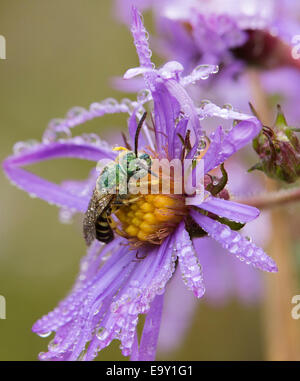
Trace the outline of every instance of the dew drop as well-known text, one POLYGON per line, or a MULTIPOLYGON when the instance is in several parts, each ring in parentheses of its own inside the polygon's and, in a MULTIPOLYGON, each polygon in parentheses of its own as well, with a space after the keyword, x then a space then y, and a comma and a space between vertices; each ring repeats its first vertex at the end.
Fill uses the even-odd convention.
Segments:
POLYGON ((22 142, 17 142, 13 147, 13 153, 15 154, 19 154, 39 144, 39 143, 37 140, 31 139, 30 140, 22 142))
POLYGON ((128 111, 130 114, 134 111, 135 107, 135 103, 131 100, 128 98, 124 98, 121 100, 121 104, 126 107, 128 111))
POLYGON ((150 90, 146 89, 143 89, 138 92, 137 98, 139 102, 143 102, 148 101, 146 100, 150 97, 151 93, 150 90))
POLYGON ((58 342, 57 344, 53 339, 52 341, 50 341, 48 345, 48 349, 51 351, 55 350, 58 346, 58 342))
POLYGON ((90 105, 90 112, 93 113, 97 114, 98 115, 100 113, 104 113, 104 109, 105 109, 104 105, 96 102, 95 102, 90 105))
POLYGON ((64 141, 71 138, 72 136, 71 132, 69 128, 65 126, 59 126, 54 129, 47 129, 44 134, 43 137, 43 142, 46 143, 50 143, 60 141, 64 141))
POLYGON ((62 315, 67 315, 69 311, 67 308, 63 308, 61 312, 62 312, 62 315))
POLYGON ((118 102, 113 98, 108 98, 106 99, 101 103, 106 106, 110 106, 114 107, 118 105, 118 102))
POLYGON ((100 304, 94 312, 94 315, 97 315, 99 313, 102 306, 102 303, 100 303, 100 304))
POLYGON ((200 152, 206 149, 207 145, 207 141, 205 139, 201 139, 199 142, 197 149, 198 152, 200 152))
POLYGON ((66 116, 69 119, 75 118, 79 116, 81 116, 88 111, 82 107, 76 106, 69 110, 66 116))
POLYGON ((205 108, 205 106, 211 103, 211 102, 212 101, 208 100, 205 99, 201 101, 199 107, 203 109, 205 108))
POLYGON ((232 105, 228 103, 229 104, 225 104, 221 107, 224 109, 229 110, 233 110, 233 106, 232 105))
POLYGON ((57 118, 50 120, 50 121, 48 125, 48 128, 51 129, 55 129, 60 126, 64 124, 65 122, 65 120, 61 118, 57 118))
POLYGON ((72 221, 73 216, 73 212, 72 212, 68 209, 61 209, 59 212, 59 219, 61 223, 66 224, 70 224, 72 221))
POLYGON ((100 340, 101 340, 101 341, 106 339, 107 338, 109 333, 108 332, 106 328, 104 327, 100 327, 96 333, 96 337, 100 340))
POLYGON ((39 356, 40 360, 43 360, 47 359, 47 356, 45 352, 40 352, 38 356, 39 356))

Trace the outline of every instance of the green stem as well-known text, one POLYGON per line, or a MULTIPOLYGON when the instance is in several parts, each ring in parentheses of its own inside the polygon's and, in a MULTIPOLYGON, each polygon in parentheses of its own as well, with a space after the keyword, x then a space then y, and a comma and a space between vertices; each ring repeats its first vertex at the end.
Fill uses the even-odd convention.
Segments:
POLYGON ((292 189, 275 191, 261 194, 257 196, 242 198, 237 199, 235 201, 256 207, 261 210, 264 209, 269 209, 275 207, 285 205, 294 202, 300 201, 300 188, 294 188, 292 189))

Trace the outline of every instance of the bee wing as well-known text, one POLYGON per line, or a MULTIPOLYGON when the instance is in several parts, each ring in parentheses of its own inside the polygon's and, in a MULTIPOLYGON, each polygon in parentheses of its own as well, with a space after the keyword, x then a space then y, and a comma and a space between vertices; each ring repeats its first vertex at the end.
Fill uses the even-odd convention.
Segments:
POLYGON ((107 208, 114 198, 114 194, 106 194, 102 195, 95 189, 94 189, 92 197, 89 203, 88 208, 85 214, 83 222, 83 234, 87 245, 89 246, 96 237, 96 231, 95 226, 98 216, 102 214, 105 209, 107 208))

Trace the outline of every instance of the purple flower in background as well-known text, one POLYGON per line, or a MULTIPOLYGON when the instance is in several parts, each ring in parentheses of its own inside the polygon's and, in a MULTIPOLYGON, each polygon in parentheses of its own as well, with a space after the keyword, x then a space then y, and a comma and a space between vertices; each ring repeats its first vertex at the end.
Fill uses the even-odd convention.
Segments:
MULTIPOLYGON (((236 108, 244 112, 248 111, 248 102, 252 97, 247 70, 254 67, 260 72, 261 84, 269 98, 270 105, 274 107, 279 103, 288 116, 290 123, 295 124, 299 123, 299 116, 297 84, 300 80, 300 61, 292 51, 298 51, 296 46, 298 39, 300 27, 299 22, 300 9, 298 0, 286 0, 282 1, 268 0, 262 2, 258 0, 246 0, 238 2, 231 0, 163 0, 159 2, 140 0, 116 1, 119 18, 124 22, 128 22, 128 13, 125 9, 125 4, 138 4, 144 9, 148 8, 153 11, 155 23, 155 33, 153 38, 156 46, 157 53, 169 59, 174 59, 182 63, 187 72, 197 65, 207 63, 219 65, 221 74, 205 82, 205 86, 194 90, 197 97, 203 97, 218 102, 226 103, 231 102, 236 108)), ((123 82, 117 80, 116 85, 130 90, 123 82)))
POLYGON ((128 4, 137 4, 145 9, 150 8, 154 11, 156 30, 161 42, 160 54, 164 52, 184 65, 185 69, 189 70, 197 64, 210 63, 226 66, 238 60, 242 63, 260 65, 267 68, 289 65, 299 68, 299 61, 292 58, 291 50, 292 38, 299 33, 299 19, 297 19, 297 11, 299 15, 299 6, 297 1, 281 1, 267 0, 262 3, 258 0, 246 0, 242 2, 237 2, 233 0, 162 0, 162 2, 139 0, 118 1, 116 7, 120 19, 128 22, 128 4))
POLYGON ((209 237, 219 243, 228 253, 249 265, 268 272, 277 272, 277 267, 273 260, 254 244, 236 231, 242 225, 255 219, 260 212, 255 208, 230 201, 228 192, 221 184, 225 175, 222 164, 236 152, 246 145, 259 133, 261 126, 257 119, 228 109, 223 109, 211 103, 196 107, 185 89, 187 85, 218 71, 214 65, 199 66, 184 78, 182 65, 177 62, 169 62, 160 69, 155 69, 150 59, 151 53, 148 45, 147 34, 137 11, 134 7, 131 28, 140 63, 139 67, 127 70, 124 77, 129 78, 139 75, 143 75, 145 87, 138 95, 137 101, 123 100, 119 103, 113 99, 108 99, 101 103, 93 103, 88 110, 80 108, 72 109, 63 120, 55 120, 51 122, 40 143, 32 144, 18 143, 15 147, 15 153, 4 161, 3 168, 10 181, 29 193, 62 208, 62 215, 86 211, 98 175, 95 168, 85 182, 66 181, 59 185, 38 177, 22 168, 36 162, 64 157, 78 158, 97 162, 102 159, 115 159, 118 154, 93 134, 72 137, 71 129, 87 121, 105 114, 121 113, 129 114, 128 126, 129 134, 128 144, 133 146, 138 122, 146 109, 150 109, 151 118, 143 124, 138 150, 151 153, 160 158, 202 158, 204 164, 206 197, 202 201, 196 196, 186 204, 184 194, 179 195, 175 203, 171 195, 145 195, 134 204, 131 211, 133 216, 128 213, 127 226, 122 219, 122 208, 118 211, 123 231, 111 243, 104 245, 96 241, 92 243, 81 263, 80 273, 70 294, 52 311, 34 324, 33 331, 44 337, 56 332, 54 339, 49 343, 48 352, 40 354, 40 360, 91 360, 115 339, 120 341, 123 355, 135 360, 154 360, 162 312, 165 288, 176 268, 180 271, 185 285, 199 298, 203 296, 205 279, 193 240, 195 236, 209 237), (199 122, 212 117, 231 119, 237 121, 227 132, 220 126, 207 138, 199 122), (140 343, 137 337, 136 328, 140 314, 147 314, 140 343), (146 232, 147 222, 154 219, 158 230, 148 236, 146 232), (221 165, 222 179, 210 175, 211 171, 221 165), (139 243, 138 250, 129 245, 133 238, 139 243), (134 219, 138 214, 145 220, 135 225, 134 219))

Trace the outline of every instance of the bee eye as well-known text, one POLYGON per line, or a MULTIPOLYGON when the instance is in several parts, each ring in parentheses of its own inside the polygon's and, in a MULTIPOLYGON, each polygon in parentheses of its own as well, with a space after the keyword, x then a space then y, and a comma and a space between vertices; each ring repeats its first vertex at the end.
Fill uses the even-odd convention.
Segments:
POLYGON ((146 161, 148 165, 151 165, 152 161, 149 155, 145 153, 140 155, 139 154, 139 159, 146 161))

